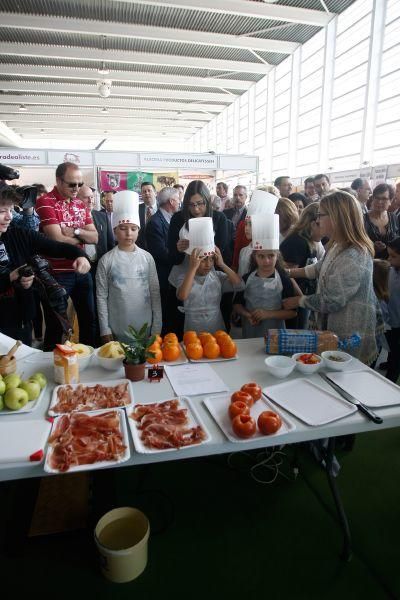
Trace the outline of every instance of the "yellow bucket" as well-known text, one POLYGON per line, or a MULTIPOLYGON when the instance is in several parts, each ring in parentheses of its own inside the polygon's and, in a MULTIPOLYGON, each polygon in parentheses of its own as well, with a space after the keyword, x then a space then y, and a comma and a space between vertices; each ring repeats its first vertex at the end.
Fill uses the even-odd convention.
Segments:
POLYGON ((104 576, 113 582, 122 583, 130 581, 138 577, 146 567, 148 552, 148 542, 150 527, 147 517, 138 509, 127 507, 111 510, 102 517, 97 524, 94 533, 95 541, 100 555, 101 567, 104 576))

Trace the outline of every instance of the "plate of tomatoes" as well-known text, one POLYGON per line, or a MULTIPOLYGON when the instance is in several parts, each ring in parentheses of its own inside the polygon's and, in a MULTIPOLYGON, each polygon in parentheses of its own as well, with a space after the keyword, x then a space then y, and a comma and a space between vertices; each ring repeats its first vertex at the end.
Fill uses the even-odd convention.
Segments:
POLYGON ((295 424, 264 397, 259 386, 254 383, 244 384, 241 389, 229 395, 210 396, 204 399, 204 403, 214 419, 228 439, 233 442, 243 442, 285 435, 296 428, 295 424))
POLYGON ((156 335, 156 338, 152 345, 147 348, 148 352, 153 354, 153 357, 147 357, 146 366, 155 365, 169 365, 171 366, 185 364, 189 362, 175 333, 167 333, 163 338, 159 335, 156 335))
POLYGON ((183 345, 186 355, 191 362, 207 363, 234 360, 238 358, 237 350, 237 346, 233 339, 224 330, 219 330, 213 334, 206 332, 201 332, 197 334, 195 331, 186 331, 183 336, 183 345))

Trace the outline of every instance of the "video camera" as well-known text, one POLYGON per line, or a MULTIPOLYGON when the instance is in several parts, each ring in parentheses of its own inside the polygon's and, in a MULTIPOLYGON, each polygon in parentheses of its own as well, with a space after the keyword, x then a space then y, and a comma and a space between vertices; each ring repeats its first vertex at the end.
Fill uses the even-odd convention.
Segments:
POLYGON ((0 163, 0 192, 5 189, 12 188, 21 199, 18 204, 23 210, 35 207, 37 195, 37 188, 34 186, 23 186, 15 187, 9 186, 4 182, 19 179, 20 175, 19 171, 0 163))
POLYGON ((35 274, 35 286, 38 290, 41 297, 48 302, 49 306, 57 313, 63 315, 67 309, 67 292, 57 281, 54 277, 49 262, 44 258, 38 255, 33 255, 29 260, 27 264, 18 269, 20 277, 29 277, 35 274))

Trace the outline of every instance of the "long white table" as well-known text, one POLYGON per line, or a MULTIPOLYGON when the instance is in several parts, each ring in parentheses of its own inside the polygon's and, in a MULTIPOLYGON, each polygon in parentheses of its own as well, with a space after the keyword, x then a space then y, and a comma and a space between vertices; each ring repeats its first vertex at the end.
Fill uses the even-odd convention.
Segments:
MULTIPOLYGON (((399 390, 399 405, 374 410, 383 420, 383 424, 377 426, 358 411, 350 416, 324 426, 314 427, 308 426, 288 413, 289 418, 295 423, 296 429, 287 434, 250 440, 245 444, 228 441, 203 404, 204 396, 193 396, 192 400, 211 436, 211 442, 197 446, 190 447, 174 452, 162 452, 150 454, 138 454, 135 450, 131 439, 131 457, 128 461, 116 467, 120 468, 135 465, 232 452, 299 442, 395 427, 400 426, 400 387, 399 390)), ((266 356, 261 339, 237 340, 239 360, 212 363, 212 367, 233 392, 247 382, 256 381, 262 388, 282 382, 267 372, 264 362, 266 356)), ((43 371, 48 378, 49 383, 44 396, 39 405, 31 413, 0 416, 0 428, 10 421, 41 419, 45 418, 53 389, 53 365, 51 353, 33 355, 18 363, 18 372, 23 372, 25 378, 36 371, 43 371)), ((174 392, 166 376, 160 383, 149 383, 147 380, 133 384, 135 402, 166 400, 175 396, 174 392)), ((43 465, 33 463, 26 466, 17 466, 9 464, 0 464, 0 481, 47 476, 43 469, 43 465)), ((93 366, 81 373, 81 383, 105 381, 124 377, 124 371, 107 371, 98 366, 93 366)), ((304 376, 296 370, 287 379, 306 377, 335 394, 333 390, 316 374, 312 376, 304 376)), ((368 369, 355 359, 351 365, 351 371, 355 368, 368 369)))
MULTIPOLYGON (((211 436, 210 442, 176 451, 147 454, 136 453, 130 438, 131 459, 119 465, 109 465, 112 469, 140 465, 144 465, 158 462, 235 452, 314 440, 329 437, 328 447, 325 454, 326 472, 338 514, 343 535, 343 546, 342 557, 348 561, 351 556, 351 542, 349 526, 332 468, 332 463, 336 437, 345 435, 400 426, 400 387, 399 389, 399 405, 383 408, 373 411, 383 418, 383 424, 376 425, 358 411, 347 417, 324 426, 312 427, 305 424, 291 415, 287 414, 297 427, 292 431, 283 435, 267 436, 242 443, 236 443, 228 441, 203 404, 204 396, 192 396, 191 398, 211 436)), ((239 389, 244 383, 255 381, 263 388, 282 382, 267 372, 264 362, 266 356, 262 339, 237 340, 239 360, 212 363, 212 367, 232 391, 239 389)), ((0 430, 12 421, 42 419, 46 417, 53 388, 53 353, 36 353, 18 362, 17 370, 25 378, 37 371, 43 371, 48 378, 49 383, 44 396, 33 412, 24 414, 0 415, 0 430)), ((165 400, 176 396, 166 376, 160 383, 151 383, 146 380, 133 384, 135 402, 148 402, 165 400)), ((8 464, 0 464, 0 481, 17 481, 48 476, 43 469, 43 464, 32 463, 25 466, 19 466, 8 464)), ((82 383, 101 383, 105 381, 124 377, 124 370, 109 372, 95 364, 80 374, 82 383)), ((335 394, 331 387, 316 374, 312 376, 305 376, 296 370, 287 379, 293 379, 306 377, 335 394)), ((348 369, 368 369, 361 362, 353 360, 348 369)), ((106 469, 95 471, 89 467, 88 471, 95 473, 104 473, 106 469)))

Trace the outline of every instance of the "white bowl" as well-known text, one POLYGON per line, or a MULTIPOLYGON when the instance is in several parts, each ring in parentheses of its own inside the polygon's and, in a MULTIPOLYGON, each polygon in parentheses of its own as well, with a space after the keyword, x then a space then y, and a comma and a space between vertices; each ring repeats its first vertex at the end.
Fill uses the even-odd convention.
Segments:
POLYGON ((324 351, 321 355, 324 362, 324 366, 332 370, 339 371, 344 370, 351 361, 352 361, 353 357, 345 352, 339 351, 324 351), (333 360, 329 357, 336 357, 341 360, 333 360))
POLYGON ((88 355, 82 355, 77 353, 77 358, 80 372, 84 371, 89 365, 92 359, 94 351, 94 348, 90 346, 86 346, 90 349, 90 354, 88 355))
POLYGON ((100 356, 99 353, 100 348, 97 348, 95 351, 96 358, 99 365, 103 368, 107 370, 116 371, 122 368, 123 364, 124 356, 116 358, 108 358, 100 356))
POLYGON ((320 360, 316 363, 312 364, 306 364, 296 359, 305 354, 312 354, 310 353, 301 352, 301 353, 292 354, 292 358, 296 361, 296 368, 301 372, 305 374, 312 374, 318 371, 321 366, 322 366, 323 362, 322 358, 314 353, 313 354, 320 360))
POLYGON ((265 359, 265 363, 268 371, 273 375, 278 378, 284 378, 288 376, 294 369, 296 365, 296 361, 291 357, 281 356, 270 356, 265 359))

